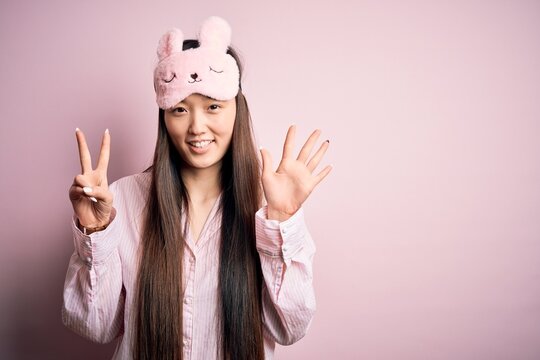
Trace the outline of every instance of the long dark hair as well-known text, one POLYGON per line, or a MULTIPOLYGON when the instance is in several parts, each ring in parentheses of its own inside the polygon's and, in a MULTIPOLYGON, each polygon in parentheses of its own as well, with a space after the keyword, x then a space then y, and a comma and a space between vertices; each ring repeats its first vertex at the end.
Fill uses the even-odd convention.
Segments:
MULTIPOLYGON (((240 89, 236 97, 236 115, 231 143, 222 160, 220 181, 222 189, 221 203, 222 219, 219 265, 219 294, 221 314, 219 318, 218 350, 220 358, 228 360, 256 360, 264 358, 261 308, 262 272, 255 242, 255 214, 261 203, 261 196, 259 164, 253 138, 253 131, 247 102, 240 89)), ((180 174, 183 162, 166 130, 163 110, 159 109, 158 135, 152 166, 145 171, 151 171, 151 182, 143 226, 139 269, 134 307, 135 322, 132 348, 135 359, 182 359, 182 318, 183 314, 182 263, 184 252, 184 235, 181 216, 183 208, 187 212, 189 197, 180 174)), ((236 51, 229 46, 228 53, 234 57, 240 69, 240 80, 242 75, 242 64, 236 51)), ((185 40, 183 50, 200 46, 197 40, 185 40)))

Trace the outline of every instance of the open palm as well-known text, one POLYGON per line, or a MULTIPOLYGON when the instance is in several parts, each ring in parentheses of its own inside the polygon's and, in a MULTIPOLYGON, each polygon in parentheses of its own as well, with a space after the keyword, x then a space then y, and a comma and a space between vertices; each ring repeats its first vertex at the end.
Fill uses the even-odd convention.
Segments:
POLYGON ((312 174, 322 159, 329 145, 329 141, 325 141, 311 159, 308 159, 315 143, 320 135, 320 130, 315 130, 308 139, 302 148, 297 158, 293 157, 294 145, 294 139, 296 131, 296 126, 292 125, 288 130, 283 149, 283 153, 281 161, 276 171, 273 171, 271 154, 265 149, 261 149, 261 154, 263 162, 262 179, 263 189, 268 206, 268 219, 285 220, 291 216, 298 210, 314 189, 330 172, 332 168, 329 164, 316 175, 312 174))

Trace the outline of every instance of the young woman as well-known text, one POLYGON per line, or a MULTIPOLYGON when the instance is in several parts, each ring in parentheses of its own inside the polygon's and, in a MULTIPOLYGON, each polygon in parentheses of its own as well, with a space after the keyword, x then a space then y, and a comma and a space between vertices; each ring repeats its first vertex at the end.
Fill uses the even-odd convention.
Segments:
POLYGON ((76 130, 82 173, 76 176, 69 192, 74 211, 72 224, 75 249, 70 261, 65 283, 62 318, 65 325, 86 338, 102 343, 120 338, 113 359, 272 359, 276 342, 285 345, 294 343, 305 335, 315 311, 315 302, 312 280, 312 264, 315 246, 304 224, 302 205, 314 188, 332 169, 328 166, 318 173, 314 173, 329 145, 327 140, 311 155, 321 131, 314 131, 295 158, 294 153, 295 125, 287 131, 281 163, 274 172, 270 153, 261 148, 262 172, 254 144, 251 120, 246 100, 241 91, 242 66, 236 53, 230 45, 230 28, 222 18, 210 17, 202 25, 198 40, 183 40, 183 35, 177 28, 163 36, 158 47, 158 62, 154 76, 159 115, 158 135, 152 166, 142 173, 128 176, 108 185, 107 172, 110 149, 110 133, 105 131, 96 169, 92 169, 90 154, 82 131, 76 130))

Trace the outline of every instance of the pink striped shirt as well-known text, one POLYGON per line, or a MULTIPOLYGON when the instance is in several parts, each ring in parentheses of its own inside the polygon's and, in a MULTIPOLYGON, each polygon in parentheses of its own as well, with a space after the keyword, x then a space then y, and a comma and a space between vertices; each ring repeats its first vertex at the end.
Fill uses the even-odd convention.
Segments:
MULTIPOLYGON (((71 256, 64 286, 62 316, 63 323, 75 332, 95 342, 107 343, 118 337, 118 344, 112 359, 131 359, 131 330, 134 324, 133 303, 135 292, 137 271, 137 254, 140 244, 140 228, 150 181, 150 173, 141 173, 125 177, 111 184, 110 189, 114 197, 114 218, 110 225, 103 231, 85 235, 76 227, 74 215, 72 222, 75 251, 71 256)), ((265 358, 272 360, 276 342, 288 346, 302 338, 310 326, 316 307, 312 278, 312 268, 315 245, 306 227, 302 208, 287 221, 267 220, 265 205, 255 213, 256 225, 256 245, 260 258, 264 280, 263 291, 263 326, 265 358)), ((183 263, 184 274, 183 335, 183 359, 204 360, 216 358, 218 329, 216 319, 219 313, 217 288, 218 282, 220 227, 221 219, 218 198, 211 211, 196 244, 188 228, 186 232, 186 245, 183 263)))

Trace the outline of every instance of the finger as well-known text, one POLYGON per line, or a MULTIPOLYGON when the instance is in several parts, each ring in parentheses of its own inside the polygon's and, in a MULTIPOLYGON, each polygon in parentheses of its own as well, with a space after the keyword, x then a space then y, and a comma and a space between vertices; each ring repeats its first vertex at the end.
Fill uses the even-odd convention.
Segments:
POLYGON ((110 151, 110 134, 108 129, 106 129, 104 134, 103 136, 100 153, 98 162, 97 167, 97 169, 103 170, 106 174, 107 170, 109 161, 110 151))
POLYGON ((69 192, 69 196, 71 200, 76 200, 82 198, 80 197, 85 197, 94 202, 98 201, 94 196, 90 196, 88 193, 92 191, 92 188, 88 187, 81 187, 77 185, 72 185, 69 192))
POLYGON ((332 165, 328 165, 315 177, 315 186, 316 186, 329 174, 332 169, 332 165))
POLYGON ((81 188, 86 186, 91 187, 99 184, 95 183, 94 183, 88 178, 90 177, 80 174, 74 177, 73 185, 80 186, 81 188))
POLYGON ((293 124, 289 127, 286 137, 283 149, 282 159, 288 158, 293 156, 292 155, 294 150, 294 139, 296 131, 296 126, 297 125, 293 124))
POLYGON ((82 189, 83 188, 79 186, 74 184, 73 186, 72 184, 69 190, 69 196, 70 200, 74 200, 78 199, 84 195, 84 193, 82 189))
POLYGON ((262 161, 262 175, 264 176, 268 175, 273 171, 272 162, 273 162, 270 153, 265 149, 261 147, 260 148, 261 155, 262 161))
POLYGON ((84 175, 77 175, 74 179, 74 181, 72 187, 80 188, 80 192, 77 192, 81 195, 86 195, 91 201, 96 202, 98 201, 95 196, 88 194, 92 191, 93 187, 89 182, 84 175))
POLYGON ((112 196, 110 192, 103 188, 99 186, 95 186, 93 187, 83 187, 82 189, 84 193, 91 201, 96 202, 112 203, 112 196))
POLYGON ((308 168, 310 172, 313 172, 316 168, 320 162, 329 146, 329 140, 326 140, 326 141, 322 143, 319 149, 307 164, 307 168, 308 168))
POLYGON ((85 137, 82 131, 77 128, 76 131, 76 136, 78 144, 80 158, 81 168, 82 174, 86 174, 92 171, 91 157, 86 141, 85 137))
POLYGON ((306 163, 307 160, 310 154, 315 143, 319 137, 321 132, 319 129, 316 129, 310 136, 302 148, 297 159, 298 160, 304 163, 306 163))

